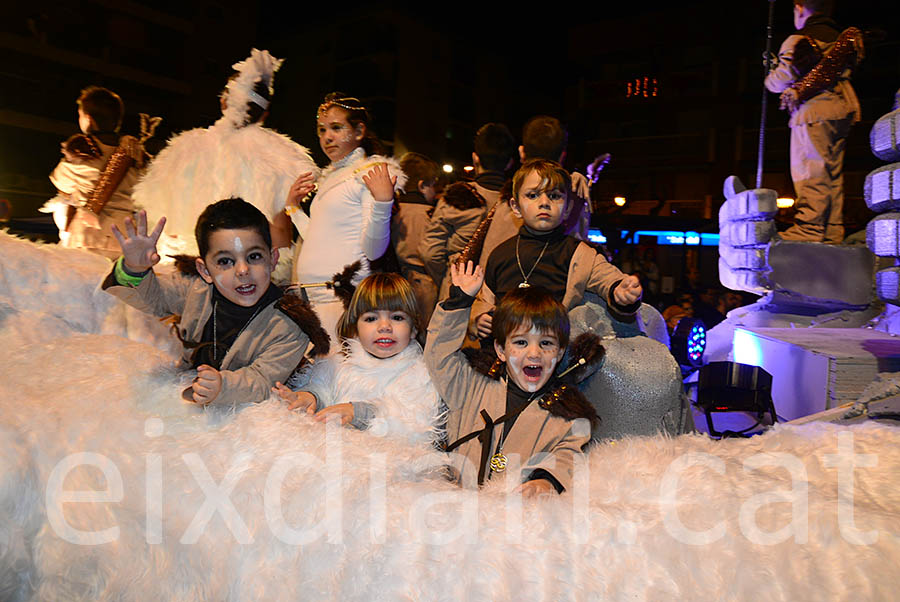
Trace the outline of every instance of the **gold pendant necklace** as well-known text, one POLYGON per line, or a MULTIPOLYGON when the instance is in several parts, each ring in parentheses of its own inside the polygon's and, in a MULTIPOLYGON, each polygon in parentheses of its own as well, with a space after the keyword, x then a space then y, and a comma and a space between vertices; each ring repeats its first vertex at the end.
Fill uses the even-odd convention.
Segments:
MULTIPOLYGON (((508 458, 502 451, 506 436, 512 430, 512 426, 507 433, 501 432, 501 437, 495 453, 490 457, 489 464, 491 471, 496 473, 500 473, 504 472, 508 464, 508 458)), ((532 394, 519 413, 528 407, 534 399, 538 392, 537 391, 532 394)))
POLYGON ((526 276, 521 264, 519 250, 519 244, 520 236, 517 234, 516 245, 516 256, 518 268, 523 278, 523 282, 518 285, 518 288, 527 288, 531 286, 528 281, 528 280, 538 264, 539 264, 549 243, 549 240, 545 242, 537 259, 526 276))

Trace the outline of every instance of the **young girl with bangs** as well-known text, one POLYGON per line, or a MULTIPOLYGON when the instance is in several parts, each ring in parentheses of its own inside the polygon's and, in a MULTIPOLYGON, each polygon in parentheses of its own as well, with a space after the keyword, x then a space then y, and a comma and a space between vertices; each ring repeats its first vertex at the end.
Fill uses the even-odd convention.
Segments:
MULTIPOLYGON (((359 260, 361 267, 352 284, 357 284, 370 273, 370 263, 383 255, 390 241, 390 221, 395 187, 402 187, 406 179, 395 159, 380 155, 382 146, 370 127, 371 118, 367 109, 359 99, 335 92, 327 95, 317 111, 317 130, 321 148, 331 162, 316 182, 312 173, 303 174, 297 179, 289 192, 285 210, 290 215, 302 239, 294 259, 293 283, 302 285, 329 281, 347 266, 359 260), (308 218, 299 208, 300 201, 315 190, 308 218)), ((334 338, 337 334, 337 324, 344 306, 331 289, 324 287, 311 287, 305 289, 327 332, 334 338)))
POLYGON ((278 382, 273 389, 292 409, 302 409, 323 421, 331 414, 338 415, 342 423, 361 429, 375 428, 379 433, 402 437, 414 442, 436 442, 442 417, 439 397, 426 368, 421 347, 415 338, 420 329, 418 308, 412 288, 401 275, 393 273, 376 273, 365 278, 355 291, 347 310, 341 316, 337 327, 342 341, 341 352, 318 362, 291 377, 286 386, 278 382))

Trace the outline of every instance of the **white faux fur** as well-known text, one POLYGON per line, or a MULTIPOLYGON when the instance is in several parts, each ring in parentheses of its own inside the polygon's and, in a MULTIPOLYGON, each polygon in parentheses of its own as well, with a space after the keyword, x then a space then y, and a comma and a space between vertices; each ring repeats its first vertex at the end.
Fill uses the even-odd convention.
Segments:
POLYGON ((133 198, 138 207, 146 209, 151 225, 164 215, 167 219, 160 250, 164 254, 197 253, 194 229, 198 217, 205 207, 216 201, 232 197, 239 197, 254 205, 271 220, 283 210, 288 191, 298 176, 309 171, 318 176, 319 170, 305 148, 273 130, 254 124, 235 129, 226 121, 220 121, 207 129, 198 128, 176 135, 150 164, 145 174, 134 189, 133 198))
POLYGON ((322 194, 334 187, 351 178, 355 178, 359 183, 364 185, 363 177, 378 164, 387 164, 389 175, 398 178, 394 189, 402 189, 407 181, 407 177, 402 170, 396 158, 379 155, 364 156, 364 154, 354 160, 354 155, 349 155, 343 160, 332 163, 322 171, 320 179, 317 183, 318 189, 318 194, 322 194))
POLYGON ((893 599, 900 560, 898 471, 900 467, 900 430, 877 424, 848 428, 821 423, 777 429, 761 437, 717 442, 701 436, 638 438, 593 447, 573 489, 561 496, 523 503, 519 522, 515 498, 506 498, 502 478, 480 492, 460 490, 426 467, 433 455, 427 446, 316 422, 274 400, 234 411, 183 403, 179 393, 189 376, 173 372, 170 352, 95 328, 112 310, 77 281, 96 269, 81 251, 37 246, 0 235, 0 358, 4 374, 0 387, 0 600, 664 600, 778 600, 893 599), (111 501, 61 502, 50 478, 62 461, 80 451, 108 464, 108 476, 93 466, 75 466, 61 483, 65 491, 110 491, 111 501), (65 540, 61 519, 84 532, 118 528, 112 543, 82 545, 65 540), (798 512, 800 532, 780 538, 778 530, 792 523, 792 506, 777 496, 795 491, 809 505, 798 512), (837 447, 850 445, 857 455, 852 484, 834 465, 837 447), (15 324, 25 314, 36 331, 44 322, 60 324, 50 336, 24 332, 15 324), (330 521, 333 528, 302 543, 290 537, 330 521), (875 539, 866 544, 853 541, 850 524, 875 539), (204 524, 206 503, 235 511, 215 514, 204 524), (847 491, 854 493, 854 509, 838 508, 847 491), (121 476, 122 498, 115 495, 115 475, 121 476), (37 258, 49 261, 41 273, 37 258))
POLYGON ((345 339, 343 352, 319 360, 289 384, 315 392, 321 405, 326 406, 354 402, 367 402, 375 405, 375 416, 369 428, 377 436, 397 437, 410 442, 435 442, 440 436, 438 428, 444 417, 440 408, 440 399, 427 371, 420 345, 414 340, 401 352, 391 358, 379 359, 366 352, 357 339, 345 339))

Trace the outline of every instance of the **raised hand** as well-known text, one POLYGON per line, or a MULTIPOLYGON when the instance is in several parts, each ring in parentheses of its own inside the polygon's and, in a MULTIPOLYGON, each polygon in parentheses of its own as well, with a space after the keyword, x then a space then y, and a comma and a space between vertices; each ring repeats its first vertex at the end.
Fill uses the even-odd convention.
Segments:
POLYGON ((626 275, 614 290, 613 295, 615 301, 619 304, 625 306, 630 305, 641 299, 642 295, 642 288, 639 279, 633 275, 626 275))
POLYGON ((396 176, 390 176, 387 164, 379 163, 363 177, 363 180, 375 200, 379 202, 388 202, 392 200, 394 196, 394 190, 397 180, 396 176))
POLYGON ((123 235, 116 225, 112 225, 112 230, 122 249, 125 267, 131 272, 140 273, 150 269, 161 260, 157 251, 156 246, 165 224, 166 218, 162 217, 151 233, 147 234, 147 220, 146 211, 142 210, 137 215, 137 222, 131 217, 126 218, 125 225, 127 234, 123 235))
POLYGON ((463 292, 472 297, 476 295, 480 289, 484 281, 484 269, 479 265, 473 265, 473 261, 468 261, 465 266, 454 262, 450 264, 451 283, 460 288, 463 292))
POLYGON ((307 172, 299 176, 294 182, 290 188, 285 203, 285 207, 299 207, 301 201, 311 192, 315 189, 314 176, 312 172, 307 172))

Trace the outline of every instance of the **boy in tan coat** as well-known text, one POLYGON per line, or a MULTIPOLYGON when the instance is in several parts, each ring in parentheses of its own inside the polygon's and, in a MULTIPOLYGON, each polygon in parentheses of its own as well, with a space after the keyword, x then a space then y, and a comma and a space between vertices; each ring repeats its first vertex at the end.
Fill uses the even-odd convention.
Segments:
POLYGON ((196 403, 233 404, 239 402, 260 402, 267 398, 273 385, 288 378, 298 365, 311 338, 317 352, 328 352, 328 340, 314 312, 296 296, 286 295, 271 282, 271 272, 278 260, 278 251, 273 251, 268 220, 258 209, 241 199, 232 198, 208 206, 197 220, 196 235, 201 257, 194 259, 199 278, 176 273, 158 277, 151 268, 161 259, 155 247, 165 224, 164 217, 148 235, 146 213, 141 210, 136 220, 126 219, 124 235, 114 225, 113 230, 123 253, 102 285, 104 290, 142 311, 158 316, 180 315, 177 332, 185 347, 182 358, 183 366, 197 369, 199 374, 186 394, 196 403))
POLYGON ((537 285, 546 288, 568 311, 583 303, 585 292, 596 294, 620 315, 632 315, 639 309, 643 290, 636 276, 624 274, 586 243, 566 234, 564 221, 572 205, 571 179, 568 173, 556 162, 540 159, 526 161, 513 177, 513 197, 510 203, 512 211, 524 221, 517 234, 496 247, 485 264, 485 284, 481 289, 472 311, 471 336, 485 339, 491 335, 492 312, 498 300, 512 290, 537 285))
POLYGON ((568 344, 569 324, 566 310, 544 290, 537 287, 514 291, 503 300, 497 310, 494 325, 495 352, 506 365, 504 377, 497 381, 474 370, 460 349, 465 333, 472 302, 483 282, 484 271, 470 261, 465 268, 455 263, 449 268, 452 285, 449 298, 438 305, 429 326, 425 358, 432 380, 448 407, 448 452, 453 452, 450 469, 453 477, 464 487, 473 488, 509 469, 518 470, 521 483, 516 490, 527 497, 571 489, 575 460, 590 438, 591 422, 598 419, 594 408, 572 387, 558 384, 554 376, 568 344))

